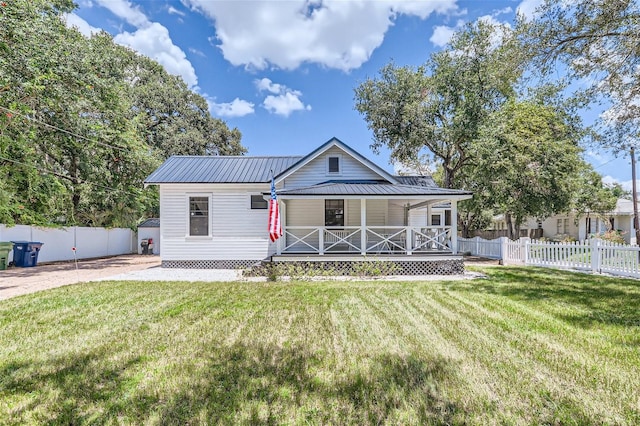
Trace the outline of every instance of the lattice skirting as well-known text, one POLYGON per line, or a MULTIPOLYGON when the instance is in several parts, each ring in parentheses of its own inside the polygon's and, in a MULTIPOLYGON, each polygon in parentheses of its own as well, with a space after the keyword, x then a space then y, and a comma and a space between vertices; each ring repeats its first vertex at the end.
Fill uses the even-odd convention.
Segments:
POLYGON ((340 276, 411 275, 455 275, 464 273, 464 263, 462 258, 458 259, 446 259, 415 261, 394 260, 390 261, 371 261, 367 262, 357 261, 290 261, 277 263, 265 262, 258 266, 254 266, 242 274, 246 276, 268 276, 271 268, 277 268, 279 264, 282 268, 281 274, 286 274, 286 271, 299 271, 307 269, 313 271, 330 271, 332 275, 340 276), (366 267, 365 263, 371 264, 366 267))
POLYGON ((255 260, 183 260, 175 261, 163 260, 161 266, 164 268, 200 269, 245 269, 259 264, 262 262, 255 260))

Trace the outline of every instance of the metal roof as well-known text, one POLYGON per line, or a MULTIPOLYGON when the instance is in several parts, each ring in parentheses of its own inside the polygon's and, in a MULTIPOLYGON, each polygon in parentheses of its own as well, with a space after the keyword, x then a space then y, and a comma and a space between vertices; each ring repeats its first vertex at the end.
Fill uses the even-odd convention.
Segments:
POLYGON ((140 225, 139 223, 138 228, 144 227, 149 228, 156 228, 160 227, 160 219, 158 218, 150 218, 143 221, 140 225))
POLYGON ((434 180, 431 176, 394 176, 401 184, 408 185, 420 186, 431 187, 437 188, 438 186, 434 180))
POLYGON ((277 175, 302 159, 302 156, 259 156, 255 157, 243 156, 172 156, 145 180, 144 184, 181 183, 261 183, 270 181, 272 172, 277 175))
POLYGON ((442 195, 471 195, 472 193, 468 191, 425 186, 409 185, 402 185, 383 183, 363 183, 337 182, 333 181, 311 186, 301 188, 285 189, 278 190, 277 194, 283 196, 358 196, 366 195, 371 196, 419 196, 442 195))

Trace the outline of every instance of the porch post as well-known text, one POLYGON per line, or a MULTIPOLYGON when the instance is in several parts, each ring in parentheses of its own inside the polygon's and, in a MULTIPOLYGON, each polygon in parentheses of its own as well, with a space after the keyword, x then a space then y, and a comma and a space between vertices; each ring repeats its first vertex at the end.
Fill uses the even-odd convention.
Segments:
POLYGON ((360 205, 361 213, 361 255, 366 255, 366 246, 367 242, 366 235, 366 198, 362 198, 361 201, 361 207, 360 205))
POLYGON ((276 251, 277 255, 282 255, 282 248, 284 244, 284 239, 286 242, 286 204, 283 200, 281 203, 279 199, 278 203, 279 203, 281 225, 283 232, 282 237, 278 238, 276 242, 276 251))
POLYGON ((457 234, 457 222, 458 218, 457 205, 457 200, 452 200, 451 203, 451 249, 453 254, 457 254, 458 247, 457 234))

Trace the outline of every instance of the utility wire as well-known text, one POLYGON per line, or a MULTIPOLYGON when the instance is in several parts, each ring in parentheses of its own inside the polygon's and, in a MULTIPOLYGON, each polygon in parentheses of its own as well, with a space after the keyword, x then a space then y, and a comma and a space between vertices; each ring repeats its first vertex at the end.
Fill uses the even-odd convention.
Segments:
POLYGON ((29 164, 15 160, 10 159, 0 156, 0 160, 2 160, 21 165, 28 167, 31 167, 43 173, 48 173, 68 180, 75 183, 85 183, 94 186, 113 191, 118 191, 129 195, 136 196, 140 195, 127 191, 110 187, 79 178, 73 178, 64 174, 48 170, 29 164))
POLYGON ((124 151, 128 151, 130 149, 123 147, 117 146, 91 139, 68 130, 58 127, 37 119, 29 116, 23 113, 7 108, 3 106, 0 106, 0 110, 1 109, 8 113, 16 115, 20 115, 28 120, 35 122, 50 128, 67 134, 84 140, 90 142, 103 146, 124 151))

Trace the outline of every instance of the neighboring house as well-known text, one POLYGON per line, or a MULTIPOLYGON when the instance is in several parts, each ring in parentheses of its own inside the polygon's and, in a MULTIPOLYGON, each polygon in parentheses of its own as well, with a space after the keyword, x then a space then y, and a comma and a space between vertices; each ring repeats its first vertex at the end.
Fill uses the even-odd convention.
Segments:
MULTIPOLYGON (((636 241, 633 223, 633 202, 625 199, 618 199, 614 210, 603 214, 589 214, 577 215, 573 213, 554 215, 544 220, 531 219, 522 225, 523 234, 543 237, 549 239, 561 239, 568 237, 575 240, 582 241, 594 235, 602 234, 608 230, 616 230, 621 233, 626 243, 634 245, 636 241)), ((504 216, 500 215, 495 218, 491 228, 496 230, 505 229, 504 216)))
POLYGON ((457 254, 457 230, 456 226, 457 202, 472 197, 471 192, 439 188, 430 177, 392 175, 334 137, 306 156, 172 156, 146 179, 145 185, 159 185, 160 199, 160 235, 162 265, 167 267, 246 267, 262 260, 284 260, 288 258, 325 259, 335 256, 357 260, 370 256, 402 256, 408 258, 429 254, 457 254), (268 232, 268 202, 272 175, 275 181, 284 235, 274 243, 270 242, 268 232))

